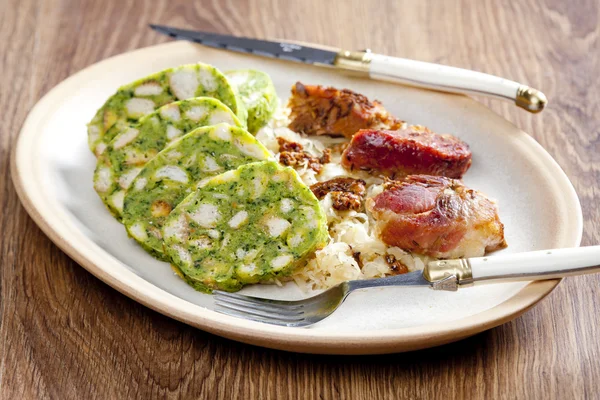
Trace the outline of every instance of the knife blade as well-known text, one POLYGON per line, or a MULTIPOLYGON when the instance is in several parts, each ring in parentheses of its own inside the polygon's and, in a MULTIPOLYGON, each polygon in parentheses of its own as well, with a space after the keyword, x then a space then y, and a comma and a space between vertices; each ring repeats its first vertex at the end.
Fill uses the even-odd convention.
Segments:
POLYGON ((152 24, 149 26, 154 30, 177 39, 189 40, 210 47, 255 55, 311 64, 317 64, 333 66, 338 52, 309 47, 287 42, 268 41, 242 37, 238 37, 198 31, 187 30, 152 24))
POLYGON ((377 54, 369 51, 351 51, 334 49, 328 50, 287 42, 271 41, 181 29, 159 25, 151 24, 152 29, 175 38, 193 41, 210 47, 310 64, 330 66, 374 79, 394 82, 439 91, 464 94, 484 95, 513 101, 516 105, 532 113, 542 112, 547 103, 547 97, 540 91, 514 81, 479 72, 437 64, 377 54))

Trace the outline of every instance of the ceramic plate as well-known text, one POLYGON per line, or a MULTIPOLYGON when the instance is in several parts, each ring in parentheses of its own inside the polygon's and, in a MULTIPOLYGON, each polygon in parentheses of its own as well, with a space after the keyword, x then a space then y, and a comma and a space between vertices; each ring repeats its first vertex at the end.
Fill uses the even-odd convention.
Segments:
MULTIPOLYGON (((498 200, 509 246, 503 253, 579 246, 582 232, 582 216, 578 198, 566 175, 546 151, 529 136, 485 107, 464 96, 444 94, 341 75, 334 70, 220 51, 185 42, 173 42, 127 53, 98 63, 72 76, 53 89, 34 107, 23 126, 12 157, 13 180, 23 203, 32 218, 57 245, 90 272, 119 291, 154 310, 212 333, 243 342, 284 350, 317 353, 358 354, 397 352, 429 347, 461 339, 511 320, 543 298, 557 285, 558 280, 476 286, 455 292, 435 292, 426 288, 388 288, 355 293, 329 318, 309 328, 278 327, 226 316, 213 311, 213 297, 195 291, 174 275, 168 264, 154 260, 128 238, 123 227, 110 216, 91 186, 95 160, 87 145, 86 124, 105 100, 121 85, 162 69, 199 61, 212 64, 222 69, 257 68, 270 74, 283 101, 288 98, 291 85, 297 81, 350 88, 380 101, 395 115, 411 123, 423 124, 438 132, 453 133, 470 144, 473 152, 473 165, 464 179, 467 184, 498 200)), ((260 285, 246 288, 243 292, 279 298, 299 298, 305 295, 292 283, 284 287, 260 285)))

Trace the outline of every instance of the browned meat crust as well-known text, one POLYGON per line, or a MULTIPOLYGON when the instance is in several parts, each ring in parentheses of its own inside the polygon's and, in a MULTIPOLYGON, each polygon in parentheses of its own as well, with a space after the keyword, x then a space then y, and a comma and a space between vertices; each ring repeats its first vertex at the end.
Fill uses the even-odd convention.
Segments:
POLYGON ((321 199, 328 193, 338 191, 353 193, 361 197, 364 196, 366 188, 365 187, 366 184, 364 180, 345 177, 339 177, 327 181, 315 183, 311 187, 311 189, 317 198, 321 199))
POLYGON ((362 206, 362 199, 365 193, 365 181, 358 179, 341 177, 326 181, 313 184, 310 188, 318 199, 321 199, 331 192, 332 206, 333 208, 339 210, 360 210, 362 206))
POLYGON ((380 194, 367 200, 366 207, 376 221, 381 239, 387 244, 409 251, 440 258, 457 258, 483 255, 487 251, 491 251, 505 247, 504 228, 499 218, 496 205, 484 195, 466 187, 460 181, 437 176, 415 175, 407 177, 403 182, 389 182, 385 184, 385 190, 380 194))
POLYGON ((372 171, 395 178, 401 178, 407 175, 416 174, 422 174, 444 176, 457 179, 461 178, 471 165, 471 152, 468 145, 452 135, 439 135, 422 126, 410 126, 404 129, 395 131, 369 129, 360 131, 354 135, 351 142, 342 155, 342 166, 346 169, 351 171, 356 169, 372 171))
POLYGON ((297 82, 292 88, 292 95, 289 100, 288 106, 291 111, 290 115, 291 121, 289 128, 296 132, 312 135, 322 135, 343 136, 351 138, 354 133, 361 129, 375 128, 395 130, 401 127, 403 122, 390 115, 378 101, 371 101, 365 96, 346 89, 339 90, 335 88, 316 85, 307 85, 297 82))
POLYGON ((343 211, 348 210, 360 210, 362 205, 361 198, 353 193, 343 192, 332 192, 331 195, 332 203, 332 207, 337 210, 343 211))
POLYGON ((386 261, 389 266, 394 274, 403 274, 409 272, 407 266, 403 264, 392 255, 391 254, 387 254, 385 258, 386 261))
POLYGON ((331 161, 331 151, 327 148, 321 157, 316 157, 303 150, 303 146, 299 143, 289 141, 281 137, 278 137, 279 151, 279 163, 285 166, 289 166, 294 167, 307 165, 317 173, 320 173, 322 169, 322 165, 331 161))
POLYGON ((277 137, 277 139, 279 147, 279 151, 282 152, 299 152, 303 151, 303 146, 299 143, 290 141, 286 139, 281 137, 277 137))

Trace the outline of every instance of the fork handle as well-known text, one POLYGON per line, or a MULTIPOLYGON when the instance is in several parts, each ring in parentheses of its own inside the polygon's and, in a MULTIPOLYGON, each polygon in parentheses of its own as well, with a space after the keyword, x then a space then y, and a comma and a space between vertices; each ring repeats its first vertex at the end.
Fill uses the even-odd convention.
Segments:
POLYGON ((547 279, 600 272, 600 246, 590 246, 586 247, 557 249, 503 255, 494 257, 482 257, 469 259, 474 281, 494 279, 517 279, 524 280, 547 279))
POLYGON ((443 260, 429 263, 424 276, 432 282, 441 280, 451 275, 457 276, 458 285, 467 285, 473 282, 493 280, 523 281, 558 278, 569 276, 600 272, 600 246, 590 246, 586 247, 558 249, 509 254, 497 256, 472 258, 456 260, 443 260))

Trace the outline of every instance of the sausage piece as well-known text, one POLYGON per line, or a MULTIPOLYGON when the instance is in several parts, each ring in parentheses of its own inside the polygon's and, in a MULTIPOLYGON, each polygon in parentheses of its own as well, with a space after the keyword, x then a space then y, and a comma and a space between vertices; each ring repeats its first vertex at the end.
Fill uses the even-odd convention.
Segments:
POLYGON ((468 145, 452 135, 442 135, 434 133, 422 126, 410 126, 404 129, 395 131, 369 129, 360 131, 354 135, 351 142, 342 155, 342 166, 346 169, 351 171, 355 169, 373 171, 394 178, 399 178, 412 174, 423 174, 449 177, 457 179, 461 178, 471 165, 471 152, 468 145))

